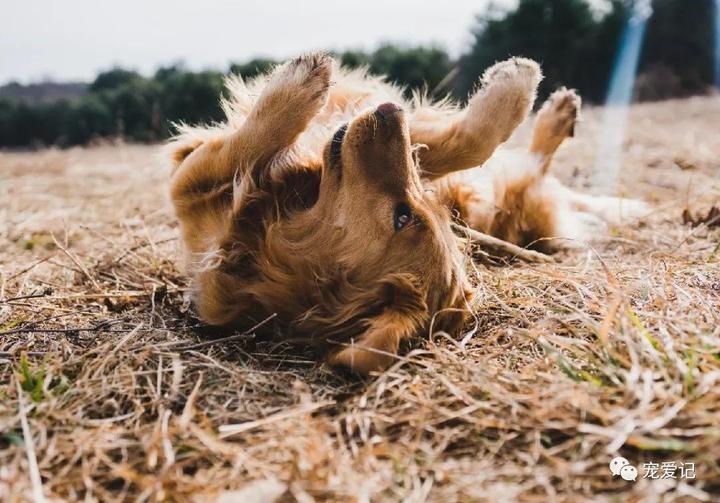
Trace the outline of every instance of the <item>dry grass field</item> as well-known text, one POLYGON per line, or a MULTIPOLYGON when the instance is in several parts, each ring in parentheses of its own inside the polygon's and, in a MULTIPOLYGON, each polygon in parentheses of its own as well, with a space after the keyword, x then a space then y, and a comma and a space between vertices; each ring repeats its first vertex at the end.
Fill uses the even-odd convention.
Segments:
MULTIPOLYGON (((186 297, 187 282, 179 267, 178 231, 166 198, 167 167, 156 146, 113 145, 29 153, 0 153, 0 500, 101 501, 524 501, 719 501, 720 484, 720 228, 712 223, 683 225, 682 210, 705 215, 720 199, 720 97, 709 97, 633 107, 621 178, 622 193, 647 200, 655 209, 638 224, 622 226, 575 250, 561 253, 556 264, 477 264, 474 274, 481 303, 475 319, 456 340, 440 334, 411 343, 393 368, 366 381, 333 371, 294 349, 248 334, 211 333, 196 321, 186 297), (695 478, 643 479, 641 466, 648 462, 695 463, 695 478), (612 476, 607 465, 616 454, 626 457, 642 473, 634 483, 612 476)), ((588 109, 574 139, 562 148, 554 169, 570 186, 585 187, 593 172, 601 109, 588 109)), ((523 126, 511 143, 527 138, 528 128, 523 126)))

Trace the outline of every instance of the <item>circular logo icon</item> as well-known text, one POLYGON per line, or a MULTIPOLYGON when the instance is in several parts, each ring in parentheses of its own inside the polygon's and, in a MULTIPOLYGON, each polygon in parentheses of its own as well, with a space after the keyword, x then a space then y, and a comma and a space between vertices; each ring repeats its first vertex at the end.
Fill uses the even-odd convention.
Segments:
POLYGON ((618 456, 618 457, 613 458, 609 465, 611 471, 614 477, 615 476, 621 475, 622 468, 629 465, 629 461, 626 458, 618 456))
POLYGON ((637 469, 633 466, 628 464, 622 467, 620 474, 623 479, 627 481, 635 481, 638 474, 637 469))

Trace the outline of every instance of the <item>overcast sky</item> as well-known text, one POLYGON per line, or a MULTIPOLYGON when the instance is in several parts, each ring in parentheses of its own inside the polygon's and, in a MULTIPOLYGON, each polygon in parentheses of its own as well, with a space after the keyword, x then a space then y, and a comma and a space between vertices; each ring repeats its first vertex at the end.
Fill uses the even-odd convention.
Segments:
MULTIPOLYGON (((257 56, 288 57, 310 49, 373 48, 385 41, 419 44, 437 43, 456 55, 469 44, 469 30, 476 14, 487 8, 489 0, 306 0, 113 0, 8 0, 2 8, 4 18, 0 32, 0 85, 14 79, 24 83, 50 78, 56 80, 89 80, 100 70, 119 64, 148 74, 160 65, 183 61, 192 69, 213 68, 226 70, 229 61, 241 61, 257 56)), ((514 0, 500 0, 504 4, 513 4, 514 0)))

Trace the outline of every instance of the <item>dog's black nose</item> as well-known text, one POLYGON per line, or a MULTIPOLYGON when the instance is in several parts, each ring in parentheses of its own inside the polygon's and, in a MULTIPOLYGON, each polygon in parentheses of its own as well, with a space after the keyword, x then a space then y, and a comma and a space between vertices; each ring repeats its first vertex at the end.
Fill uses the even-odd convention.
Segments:
POLYGON ((376 112, 384 117, 386 117, 396 113, 403 109, 395 103, 388 102, 382 104, 377 107, 376 112))

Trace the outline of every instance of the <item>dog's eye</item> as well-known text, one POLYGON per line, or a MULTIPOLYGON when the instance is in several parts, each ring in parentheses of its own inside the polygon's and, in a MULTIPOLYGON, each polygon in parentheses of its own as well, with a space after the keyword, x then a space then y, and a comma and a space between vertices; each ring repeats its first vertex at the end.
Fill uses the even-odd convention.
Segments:
POLYGON ((330 154, 332 158, 340 158, 342 143, 348 127, 348 124, 344 124, 337 130, 333 136, 331 143, 330 150, 330 154))
POLYGON ((394 228, 396 232, 402 229, 412 222, 414 218, 411 210, 409 206, 405 203, 399 203, 396 207, 394 213, 394 228))

